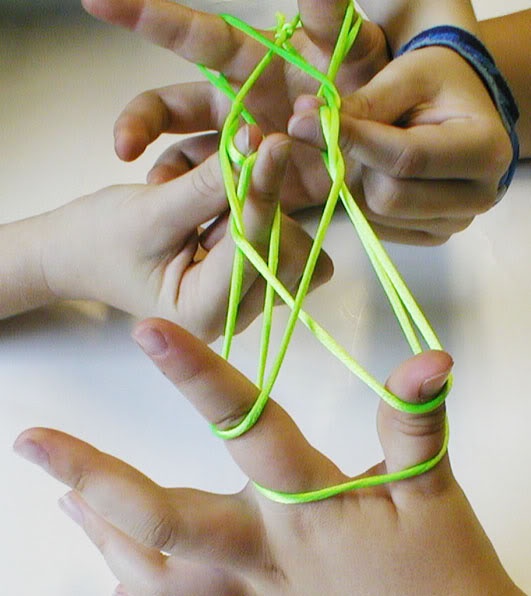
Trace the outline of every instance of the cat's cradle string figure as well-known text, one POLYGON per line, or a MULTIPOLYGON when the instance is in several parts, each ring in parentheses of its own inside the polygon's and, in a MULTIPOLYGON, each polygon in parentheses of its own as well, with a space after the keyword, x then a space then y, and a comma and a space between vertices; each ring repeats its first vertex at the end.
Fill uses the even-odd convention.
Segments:
MULTIPOLYGON (((213 427, 214 434, 229 440, 240 436, 252 428, 262 414, 280 370, 296 324, 298 320, 308 327, 317 339, 349 369, 390 405, 396 409, 414 414, 429 413, 443 404, 451 388, 451 378, 440 393, 430 401, 418 404, 408 403, 392 393, 365 369, 316 321, 302 308, 328 228, 339 202, 343 205, 358 235, 413 353, 421 353, 424 344, 428 349, 442 349, 441 343, 384 248, 366 220, 345 182, 345 164, 339 145, 339 134, 341 97, 334 83, 338 70, 354 43, 363 21, 353 3, 349 3, 326 75, 310 64, 291 45, 290 40, 300 23, 298 14, 290 23, 279 13, 273 39, 266 37, 232 15, 223 15, 224 20, 265 46, 266 52, 247 80, 238 90, 234 90, 223 74, 212 72, 200 66, 205 76, 231 99, 232 107, 225 121, 220 140, 220 160, 231 214, 230 225, 236 248, 222 355, 228 359, 235 330, 241 293, 244 260, 248 259, 266 281, 266 288, 257 381, 260 393, 252 408, 236 427, 224 430, 213 427), (271 61, 277 56, 289 62, 320 83, 319 95, 325 103, 319 111, 326 148, 321 154, 331 179, 330 190, 322 212, 308 259, 296 293, 292 295, 276 277, 280 243, 280 206, 272 228, 267 263, 245 237, 242 209, 249 186, 256 155, 243 156, 235 146, 234 139, 242 119, 249 124, 255 123, 254 117, 245 107, 245 98, 271 61), (291 309, 277 354, 270 359, 270 340, 275 294, 291 309)), ((285 503, 301 503, 321 500, 347 491, 401 480, 422 474, 437 465, 446 453, 448 444, 448 425, 446 421, 445 438, 441 451, 430 459, 394 473, 358 478, 338 485, 303 493, 285 493, 255 484, 260 493, 275 501, 285 503)))

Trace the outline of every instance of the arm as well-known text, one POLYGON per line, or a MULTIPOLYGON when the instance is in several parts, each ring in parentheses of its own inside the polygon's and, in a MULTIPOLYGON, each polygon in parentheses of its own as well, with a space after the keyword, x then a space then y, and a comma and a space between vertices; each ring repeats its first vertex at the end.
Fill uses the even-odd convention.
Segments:
POLYGON ((0 314, 0 319, 49 304, 55 300, 54 294, 48 288, 41 264, 40 249, 43 221, 43 217, 35 217, 17 222, 0 226, 0 253, 3 257, 0 261, 0 314))
POLYGON ((362 1, 361 5, 371 20, 379 24, 383 29, 393 54, 405 43, 422 31, 437 25, 446 24, 452 25, 466 29, 477 36, 478 27, 471 2, 466 0, 371 0, 368 2, 362 1))
MULTIPOLYGON (((340 596, 447 594, 522 596, 501 565, 493 547, 452 474, 447 455, 432 471, 406 481, 345 493, 339 497, 308 504, 290 505, 270 502, 250 483, 237 495, 218 495, 197 490, 161 487, 130 466, 70 436, 48 429, 32 429, 19 436, 14 449, 72 488, 62 501, 62 506, 96 544, 121 583, 120 592, 130 595, 153 593, 175 596, 183 594, 214 594, 222 596, 329 594, 340 596)), ((210 423, 229 426, 251 407, 259 389, 193 336, 166 321, 150 320, 139 324, 133 335, 164 374, 210 423)), ((310 490, 343 482, 348 479, 329 459, 310 445, 286 412, 271 399, 257 425, 242 436, 226 443, 232 457, 248 477, 267 488, 290 492, 310 490)), ((366 473, 392 472, 422 461, 441 450, 445 413, 443 408, 418 417, 398 412, 381 403, 378 416, 378 431, 386 460, 366 473)), ((388 380, 389 389, 406 400, 419 403, 439 391, 450 372, 453 360, 443 352, 426 352, 402 364, 388 380)))
POLYGON ((531 95, 529 91, 531 84, 531 15, 531 9, 516 13, 479 22, 481 37, 492 54, 498 66, 507 79, 520 110, 520 118, 517 125, 517 130, 520 142, 520 158, 531 158, 531 95))

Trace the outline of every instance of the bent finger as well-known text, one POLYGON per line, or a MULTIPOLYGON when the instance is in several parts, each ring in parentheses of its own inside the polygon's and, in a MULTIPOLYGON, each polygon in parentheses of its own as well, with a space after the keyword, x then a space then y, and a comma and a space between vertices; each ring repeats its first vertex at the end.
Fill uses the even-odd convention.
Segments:
POLYGON ((161 184, 179 177, 196 167, 207 159, 217 151, 219 143, 219 134, 215 132, 197 135, 178 142, 171 146, 161 154, 152 167, 147 176, 148 183, 153 184, 161 184))
POLYGON ((397 179, 378 171, 363 167, 362 173, 364 197, 356 197, 360 202, 364 200, 369 210, 375 214, 391 218, 409 220, 459 219, 474 217, 489 210, 493 205, 497 186, 496 182, 488 183, 466 180, 441 180, 397 179))
POLYGON ((196 82, 175 85, 143 92, 129 102, 118 117, 114 126, 115 148, 117 154, 123 161, 132 161, 141 155, 145 149, 163 133, 192 133, 217 128, 217 116, 213 107, 217 94, 212 86, 205 82, 196 82))
MULTIPOLYGON (((418 179, 485 179, 498 181, 510 162, 510 148, 501 130, 496 130, 481 118, 473 118, 462 115, 437 124, 420 124, 405 128, 379 122, 352 118, 348 113, 343 113, 341 119, 340 146, 345 156, 357 160, 367 167, 377 170, 397 179, 413 178, 418 179)), ((288 131, 295 138, 323 148, 325 144, 319 114, 315 109, 294 115, 290 121, 288 131)))

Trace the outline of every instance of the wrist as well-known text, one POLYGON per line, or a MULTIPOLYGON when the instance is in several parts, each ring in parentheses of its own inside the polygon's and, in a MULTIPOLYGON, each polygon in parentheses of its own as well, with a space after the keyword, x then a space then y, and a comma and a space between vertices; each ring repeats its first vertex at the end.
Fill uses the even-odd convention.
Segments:
POLYGON ((78 260, 74 247, 76 234, 73 228, 73 217, 65 217, 64 211, 69 206, 64 206, 39 216, 40 257, 42 276, 48 290, 55 300, 73 300, 82 298, 81 292, 77 290, 75 275, 71 263, 78 260))
POLYGON ((43 270, 41 256, 43 215, 30 218, 0 226, 0 251, 2 258, 0 265, 0 274, 2 281, 0 289, 0 319, 8 317, 52 303, 57 299, 54 293, 49 287, 43 270))
POLYGON ((440 25, 450 25, 462 28, 475 35, 479 35, 479 28, 471 2, 467 0, 401 0, 391 3, 386 0, 374 0, 366 10, 370 19, 374 21, 383 28, 390 48, 393 55, 402 46, 422 31, 440 25))

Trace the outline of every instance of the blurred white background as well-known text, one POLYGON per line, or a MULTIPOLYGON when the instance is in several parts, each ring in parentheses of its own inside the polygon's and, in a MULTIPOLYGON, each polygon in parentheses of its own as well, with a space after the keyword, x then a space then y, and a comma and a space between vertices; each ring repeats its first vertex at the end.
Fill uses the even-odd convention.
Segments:
MULTIPOLYGON (((97 304, 71 303, 0 322, 0 469, 3 476, 0 495, 0 593, 9 596, 92 596, 112 593, 115 583, 96 550, 77 527, 60 512, 55 502, 66 489, 12 453, 11 445, 18 433, 29 426, 46 425, 74 434, 132 463, 162 484, 228 491, 239 489, 245 481, 207 427, 129 340, 132 318, 97 304)), ((452 459, 455 472, 512 577, 531 593, 531 519, 529 513, 531 438, 531 400, 528 394, 531 280, 530 275, 531 167, 522 163, 512 187, 501 204, 443 247, 432 249, 391 247, 391 253, 456 361, 456 385, 449 402, 452 459)), ((200 79, 196 68, 122 30, 110 28, 75 10, 65 17, 57 14, 57 5, 66 10, 76 2, 0 2, 0 223, 42 212, 111 183, 142 181, 153 160, 173 139, 163 138, 134 164, 121 164, 113 153, 112 125, 121 108, 140 91, 174 82, 200 79)), ((274 393, 296 419, 310 439, 353 475, 381 458, 374 429, 375 397, 299 329, 274 393)), ((326 245, 337 265, 334 280, 309 299, 309 310, 381 380, 407 353, 348 222, 339 215, 326 245)), ((204 2, 193 4, 236 13, 256 24, 269 25, 278 7, 293 15, 293 1, 204 2)), ((256 325, 236 341, 235 363, 252 375, 258 334, 256 325)), ((482 18, 529 7, 529 0, 477 0, 478 15, 482 18)), ((277 317, 284 321, 287 313, 280 308, 277 317)))

